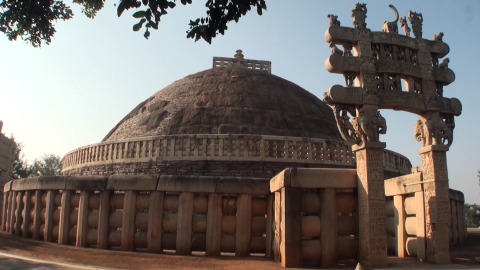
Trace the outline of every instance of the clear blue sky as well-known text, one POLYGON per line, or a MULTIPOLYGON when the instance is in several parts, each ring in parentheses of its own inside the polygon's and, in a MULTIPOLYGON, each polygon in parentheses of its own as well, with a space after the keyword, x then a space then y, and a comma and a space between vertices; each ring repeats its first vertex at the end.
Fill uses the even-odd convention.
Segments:
MULTIPOLYGON (((268 11, 258 17, 254 11, 241 19, 238 24, 232 23, 224 36, 218 36, 211 45, 202 41, 196 42, 185 38, 189 20, 204 15, 203 5, 206 0, 197 0, 190 6, 179 5, 162 20, 158 31, 153 31, 149 40, 143 39, 143 32, 132 32, 132 25, 136 22, 127 12, 120 18, 116 17, 115 1, 107 1, 106 6, 94 20, 89 20, 76 8, 76 15, 71 21, 58 23, 56 36, 51 45, 35 49, 21 41, 9 42, 5 36, 0 36, 0 118, 4 123, 4 134, 11 135, 24 144, 24 152, 29 162, 45 153, 53 153, 62 156, 69 151, 82 146, 100 142, 110 129, 139 103, 174 81, 196 72, 210 68, 213 56, 232 57, 236 49, 243 49, 246 58, 272 61, 272 72, 301 86, 320 98, 331 85, 344 83, 342 76, 328 73, 323 66, 330 51, 323 35, 328 26, 327 14, 337 14, 343 26, 352 26, 351 11, 357 1, 301 1, 267 0, 268 11)), ((391 21, 395 16, 387 4, 394 4, 403 17, 410 10, 423 13, 423 37, 430 38, 439 32, 445 32, 444 40, 450 47, 450 67, 456 74, 456 81, 444 89, 444 96, 459 98, 463 104, 463 114, 457 118, 453 144, 447 156, 450 186, 465 193, 467 203, 480 203, 480 189, 476 171, 480 169, 479 119, 480 93, 478 85, 480 78, 480 15, 480 1, 469 0, 461 1, 367 1, 367 27, 379 32, 385 20, 391 21)), ((380 137, 390 149, 409 157, 415 167, 421 162, 417 152, 421 145, 413 139, 413 130, 418 117, 409 113, 381 111, 388 123, 388 133, 380 137)))

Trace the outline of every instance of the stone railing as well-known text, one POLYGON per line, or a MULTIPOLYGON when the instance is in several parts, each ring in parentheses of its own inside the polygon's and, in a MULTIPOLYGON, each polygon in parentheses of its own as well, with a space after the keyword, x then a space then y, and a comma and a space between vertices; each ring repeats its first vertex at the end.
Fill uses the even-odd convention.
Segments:
MULTIPOLYGON (((271 74, 271 62, 269 61, 255 60, 246 59, 242 59, 242 61, 238 64, 242 64, 245 67, 249 69, 265 72, 271 74)), ((234 58, 218 57, 213 57, 213 61, 212 68, 222 68, 230 66, 235 63, 237 63, 238 60, 234 58)))
POLYGON ((211 256, 218 256, 228 253, 238 256, 248 256, 253 253, 270 256, 273 233, 270 226, 273 222, 273 199, 268 188, 268 182, 253 178, 195 177, 114 175, 109 177, 63 176, 41 177, 16 180, 7 183, 4 188, 3 210, 1 229, 9 234, 68 245, 106 249, 116 249, 132 251, 173 252, 184 255, 198 252, 211 256))
MULTIPOLYGON (((64 172, 92 165, 103 165, 115 163, 173 161, 186 160, 193 161, 197 160, 234 161, 257 161, 295 163, 323 164, 335 166, 355 167, 355 156, 352 152, 350 146, 341 141, 336 141, 308 138, 273 136, 235 135, 172 135, 170 136, 148 137, 95 144, 79 148, 68 153, 63 157, 62 166, 64 172)), ((386 150, 384 156, 385 170, 402 174, 408 174, 411 170, 411 163, 406 157, 391 151, 386 150)))
MULTIPOLYGON (((424 188, 422 182, 423 180, 421 171, 412 174, 394 178, 385 181, 386 209, 386 220, 388 247, 388 252, 392 255, 400 257, 416 257, 424 262, 426 256, 425 213, 424 188)), ((450 236, 450 242, 454 244, 464 241, 467 237, 466 228, 464 220, 464 197, 462 192, 450 189, 449 193, 450 197, 450 214, 451 219, 450 236)))
POLYGON ((280 260, 283 267, 299 267, 306 266, 337 267, 342 260, 356 260, 358 253, 357 175, 355 169, 286 169, 274 177, 270 182, 270 191, 275 194, 274 218, 275 222, 275 237, 273 251, 276 260, 280 260))

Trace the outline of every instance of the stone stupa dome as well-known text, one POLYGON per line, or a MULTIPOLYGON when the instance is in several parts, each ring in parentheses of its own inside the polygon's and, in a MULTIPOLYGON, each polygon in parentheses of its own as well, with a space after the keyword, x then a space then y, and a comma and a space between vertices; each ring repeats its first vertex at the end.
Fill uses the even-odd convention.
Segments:
POLYGON ((193 74, 179 80, 159 91, 136 107, 117 124, 102 141, 116 141, 116 140, 150 136, 188 134, 234 134, 267 135, 302 137, 341 140, 331 109, 315 96, 297 85, 280 77, 261 71, 249 69, 239 63, 235 63, 226 67, 210 69, 193 74))
MULTIPOLYGON (((171 84, 139 104, 116 125, 99 144, 84 146, 66 154, 62 162, 64 175, 92 175, 135 174, 255 177, 268 180, 286 167, 355 167, 355 159, 350 146, 345 143, 338 132, 332 109, 315 96, 299 86, 280 77, 271 74, 271 63, 267 61, 249 60, 243 58, 243 54, 238 50, 234 58, 213 57, 213 68, 190 75, 171 84)), ((405 173, 412 168, 407 158, 391 154, 392 171, 405 173)))

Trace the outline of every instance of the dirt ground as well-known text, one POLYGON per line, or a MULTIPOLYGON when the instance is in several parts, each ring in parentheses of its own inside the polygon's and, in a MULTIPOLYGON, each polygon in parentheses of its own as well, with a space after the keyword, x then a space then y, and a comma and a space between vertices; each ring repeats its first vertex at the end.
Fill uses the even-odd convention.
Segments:
MULTIPOLYGON (((84 248, 80 249, 72 246, 67 246, 15 237, 4 233, 0 233, 0 253, 17 256, 24 258, 37 259, 46 261, 71 264, 84 269, 244 269, 248 270, 273 269, 281 269, 280 264, 261 257, 240 258, 225 256, 221 257, 187 256, 180 256, 165 254, 154 254, 93 249, 84 248)), ((446 265, 436 265, 418 262, 415 258, 402 259, 398 258, 389 258, 389 269, 480 269, 480 229, 469 229, 469 238, 464 242, 451 247, 452 264, 446 265)), ((57 268, 40 268, 43 269, 62 269, 61 265, 57 268)), ((22 269, 13 267, 8 269, 22 269)), ((347 268, 353 269, 354 265, 347 268)))

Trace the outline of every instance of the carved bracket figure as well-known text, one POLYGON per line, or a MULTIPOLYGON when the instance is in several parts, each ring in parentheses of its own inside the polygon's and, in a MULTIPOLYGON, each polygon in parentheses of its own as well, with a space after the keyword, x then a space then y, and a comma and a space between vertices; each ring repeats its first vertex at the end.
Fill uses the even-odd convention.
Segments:
POLYGON ((412 27, 415 38, 420 39, 422 38, 422 30, 423 18, 422 13, 418 13, 410 11, 408 13, 408 17, 412 25, 412 27))
POLYGON ((333 26, 340 26, 341 24, 339 20, 338 21, 338 16, 332 14, 328 14, 327 16, 330 20, 330 25, 333 26))
POLYGON ((443 40, 444 33, 442 32, 437 33, 439 34, 434 35, 433 40, 434 41, 438 41, 442 42, 443 40))
POLYGON ((416 140, 422 142, 422 146, 435 145, 445 145, 450 146, 453 142, 453 130, 455 126, 454 121, 454 115, 447 115, 441 116, 434 114, 430 114, 420 120, 418 120, 415 129, 414 136, 416 140))
POLYGON ((367 10, 366 5, 364 2, 363 4, 357 3, 355 7, 352 11, 353 23, 355 29, 364 30, 368 29, 367 28, 366 25, 367 10))
POLYGON ((334 114, 339 132, 344 140, 351 145, 358 144, 362 140, 357 136, 357 132, 348 115, 349 114, 353 116, 353 119, 355 119, 355 111, 354 107, 345 106, 341 105, 336 105, 332 108, 334 109, 334 114))
POLYGON ((397 10, 394 6, 390 4, 389 7, 394 11, 396 18, 395 20, 391 22, 385 21, 382 28, 382 31, 388 33, 394 33, 398 34, 398 26, 397 24, 399 20, 399 14, 397 10))
POLYGON ((409 26, 408 27, 408 23, 406 17, 406 16, 402 18, 400 18, 400 24, 403 30, 404 30, 404 34, 408 37, 410 37, 411 30, 409 26))
POLYGON ((438 66, 438 68, 443 69, 448 68, 448 65, 450 61, 449 58, 445 58, 444 60, 443 58, 442 64, 441 62, 438 66))
POLYGON ((387 129, 386 122, 385 118, 381 116, 380 112, 373 110, 368 110, 364 107, 362 107, 359 112, 359 116, 353 119, 353 125, 356 130, 357 136, 364 142, 379 142, 379 134, 386 134, 387 129))
POLYGON ((343 56, 344 52, 342 50, 338 49, 338 48, 332 41, 332 44, 331 42, 329 46, 331 49, 331 53, 334 54, 340 54, 338 55, 343 56))

